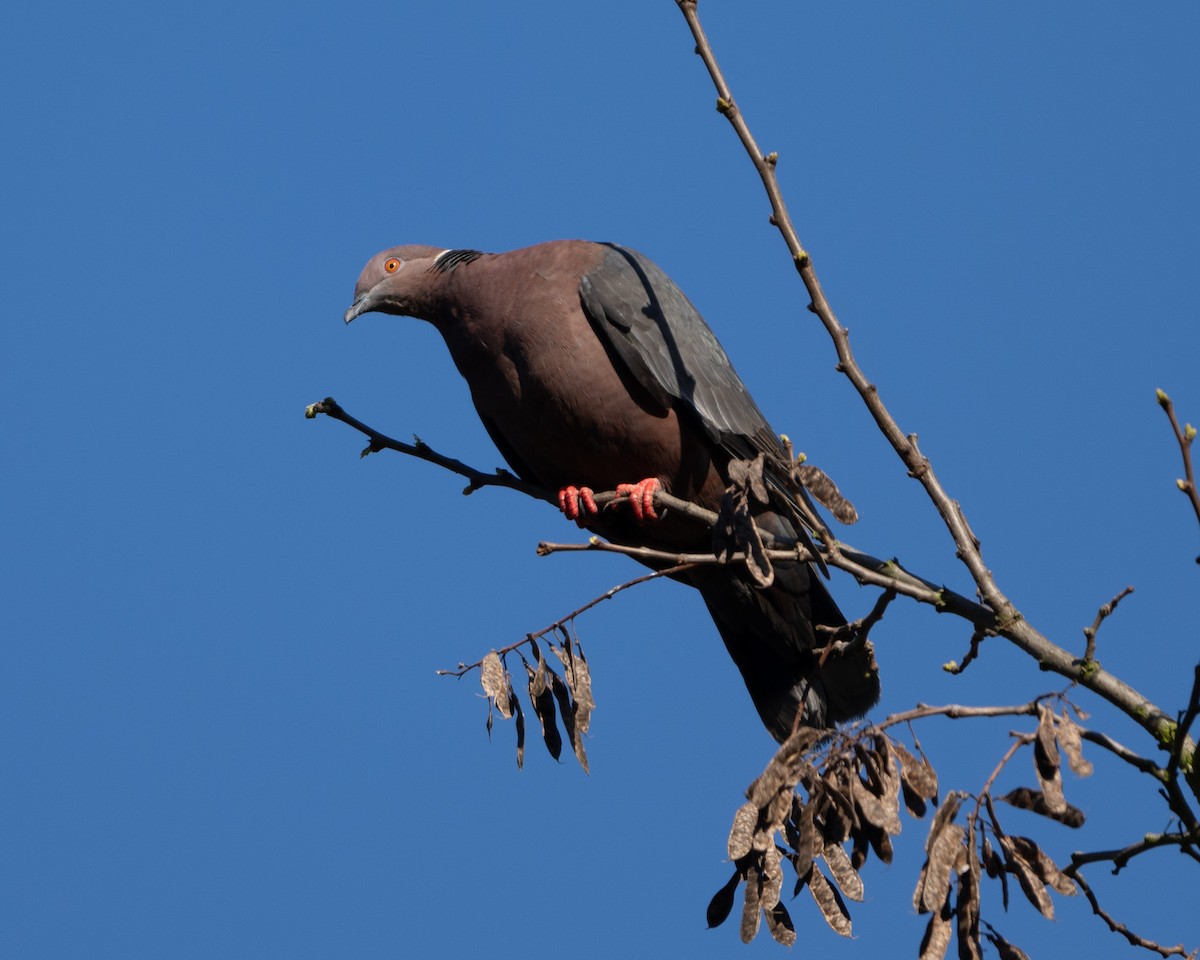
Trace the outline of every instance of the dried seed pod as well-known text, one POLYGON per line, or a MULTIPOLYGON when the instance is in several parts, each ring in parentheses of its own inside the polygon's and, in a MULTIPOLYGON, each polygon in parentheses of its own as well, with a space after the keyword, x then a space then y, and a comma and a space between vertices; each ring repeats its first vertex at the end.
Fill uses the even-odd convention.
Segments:
POLYGON ((935 837, 931 834, 928 858, 920 873, 913 897, 914 908, 921 914, 933 912, 944 899, 949 889, 951 873, 959 850, 964 843, 965 833, 961 825, 944 822, 935 837))
POLYGON ((795 928, 786 907, 780 901, 769 911, 764 912, 766 917, 770 931, 774 939, 782 945, 790 947, 794 945, 796 940, 795 928))
POLYGON ((926 800, 936 800, 938 789, 937 775, 925 759, 918 760, 899 741, 893 741, 892 748, 901 762, 901 779, 914 794, 926 800))
POLYGON ((557 727, 555 702, 548 669, 538 650, 538 666, 536 670, 525 664, 529 680, 528 691, 535 713, 540 723, 545 744, 552 757, 557 760, 561 756, 562 739, 557 727))
POLYGON ((719 926, 727 919, 732 909, 735 898, 737 886, 741 880, 741 872, 736 869, 728 882, 714 895, 709 904, 706 913, 707 922, 710 929, 719 926))
POLYGON ((1089 777, 1093 771, 1093 765, 1083 757, 1082 751, 1080 730, 1064 707, 1060 716, 1057 717, 1056 734, 1059 745, 1067 755, 1068 763, 1072 771, 1079 777, 1089 777))
POLYGON ((824 859, 837 885, 845 896, 851 900, 858 902, 862 902, 864 898, 864 887, 861 878, 851 862, 843 847, 837 844, 826 845, 822 853, 824 859))
POLYGON ((834 931, 843 936, 850 937, 852 933, 850 916, 839 894, 820 871, 814 867, 808 885, 811 893, 825 920, 834 931))
MULTIPOLYGON (((509 719, 512 715, 509 702, 509 691, 511 687, 509 676, 497 652, 493 650, 483 658, 480 671, 481 685, 486 695, 502 718, 509 719)), ((491 719, 489 714, 489 733, 491 724, 491 719)))
POLYGON ((1000 842, 1005 855, 1008 868, 1017 878, 1022 890, 1032 905, 1048 919, 1054 919, 1053 903, 1044 884, 1039 878, 1028 860, 1021 855, 1010 836, 1001 836, 1000 842))
POLYGON ((998 799, 1018 808, 1027 810, 1049 818, 1073 828, 1081 827, 1086 820, 1082 811, 1070 804, 1065 804, 1065 809, 1060 812, 1052 811, 1042 792, 1025 787, 1018 787, 998 799))
POLYGON ((757 865, 752 865, 747 868, 742 917, 740 927, 740 939, 745 943, 751 942, 757 934, 759 926, 761 910, 760 900, 761 878, 757 865))
POLYGON ((1034 744, 1035 767, 1039 783, 1048 809, 1055 813, 1063 813, 1067 807, 1062 787, 1061 763, 1055 735, 1053 713, 1044 705, 1039 707, 1039 725, 1034 744))
POLYGON ((927 925, 920 947, 919 960, 942 960, 946 953, 951 938, 953 911, 950 905, 950 896, 948 890, 946 897, 940 908, 933 912, 927 925))
POLYGON ((728 853, 731 860, 737 861, 749 854, 753 846, 759 815, 758 809, 753 803, 748 801, 736 810, 728 842, 728 853))

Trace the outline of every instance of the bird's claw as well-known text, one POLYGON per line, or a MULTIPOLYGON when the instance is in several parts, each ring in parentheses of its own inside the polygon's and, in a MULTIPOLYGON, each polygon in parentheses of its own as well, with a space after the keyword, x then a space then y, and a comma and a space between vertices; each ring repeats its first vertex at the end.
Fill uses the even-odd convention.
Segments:
POLYGON ((585 487, 566 486, 559 490, 558 501, 560 509, 567 518, 582 526, 584 518, 590 515, 594 515, 598 512, 598 508, 594 500, 592 488, 585 487))
POLYGON ((661 484, 657 478, 647 478, 635 484, 621 484, 616 487, 617 496, 627 496, 635 518, 638 522, 657 521, 659 517, 654 508, 654 495, 660 488, 661 484))

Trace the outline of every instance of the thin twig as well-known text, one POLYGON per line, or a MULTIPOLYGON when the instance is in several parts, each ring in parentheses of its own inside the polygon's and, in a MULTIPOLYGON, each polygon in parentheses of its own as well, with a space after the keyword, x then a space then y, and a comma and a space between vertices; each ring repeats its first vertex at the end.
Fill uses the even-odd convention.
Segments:
POLYGON ((1113 875, 1118 874, 1134 857, 1151 850, 1167 846, 1178 847, 1185 853, 1196 858, 1197 854, 1187 848, 1200 840, 1200 836, 1190 833, 1174 833, 1147 834, 1139 841, 1122 848, 1088 853, 1071 853, 1071 865, 1063 871, 1073 876, 1075 870, 1090 863, 1103 862, 1113 862, 1113 875))
MULTIPOLYGON (((1192 443, 1196 436, 1196 430, 1190 423, 1181 428, 1176 416, 1173 403, 1168 395, 1160 389, 1157 393, 1157 398, 1167 415, 1180 448, 1185 474, 1184 478, 1176 481, 1177 487, 1189 498, 1199 523, 1200 521, 1200 492, 1197 488, 1191 453, 1192 443)), ((1196 563, 1200 563, 1199 556, 1196 563)))
POLYGON ((305 411, 306 418, 313 419, 322 414, 332 419, 345 423, 369 438, 370 444, 360 453, 362 457, 387 449, 420 459, 444 468, 469 480, 468 486, 462 492, 467 495, 478 489, 489 486, 507 487, 534 498, 557 504, 557 498, 542 488, 524 481, 505 470, 499 469, 492 473, 480 471, 458 460, 438 453, 418 438, 413 445, 396 440, 378 431, 347 413, 333 397, 328 397, 323 400, 309 405, 305 411))
MULTIPOLYGON (((615 586, 537 632, 527 634, 524 638, 494 652, 503 656, 549 633, 558 631, 583 613, 623 591, 646 582, 664 577, 669 577, 695 566, 689 563, 682 563, 675 566, 650 573, 615 586)), ((436 675, 461 677, 471 670, 481 667, 483 659, 469 665, 460 663, 457 669, 438 669, 436 675)))
POLYGON ((934 716, 944 716, 951 719, 1015 716, 1037 716, 1039 704, 1042 700, 1055 695, 1047 694, 1024 704, 1004 706, 987 706, 977 707, 954 704, 939 706, 918 704, 916 708, 890 715, 874 727, 881 730, 899 724, 934 716))
POLYGON ((978 627, 973 633, 970 642, 968 651, 960 663, 952 661, 942 666, 945 671, 954 675, 960 674, 977 658, 981 642, 990 633, 978 627))
POLYGON ((1142 756, 1115 740, 1107 734, 1080 726, 1076 724, 1082 739, 1097 745, 1133 766, 1143 773, 1147 773, 1158 779, 1165 775, 1163 769, 1155 762, 1142 756))
POLYGON ((1101 907, 1095 895, 1082 875, 1076 871, 1072 872, 1074 867, 1068 867, 1063 872, 1068 873, 1087 898, 1095 915, 1102 919, 1108 926, 1111 931, 1122 936, 1132 945, 1156 952, 1162 957, 1183 956, 1189 960, 1194 960, 1200 951, 1196 950, 1189 952, 1181 945, 1166 947, 1133 933, 1128 927, 1118 922, 1101 907))
POLYGON ((1096 636, 1103 621, 1115 611, 1120 601, 1134 592, 1133 586, 1128 586, 1107 603, 1101 606, 1093 623, 1090 627, 1084 628, 1084 633, 1086 640, 1086 648, 1083 660, 1090 662, 1095 660, 1095 654, 1096 636))

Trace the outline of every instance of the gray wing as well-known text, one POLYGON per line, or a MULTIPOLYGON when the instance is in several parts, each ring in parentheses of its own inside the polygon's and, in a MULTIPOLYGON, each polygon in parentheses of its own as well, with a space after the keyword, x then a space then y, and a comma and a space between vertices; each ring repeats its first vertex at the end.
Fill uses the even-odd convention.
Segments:
POLYGON ((804 528, 818 529, 815 511, 804 489, 781 479, 790 470, 784 447, 755 403, 711 329, 677 285, 654 263, 636 251, 606 242, 601 263, 581 278, 580 297, 585 314, 608 350, 660 406, 689 412, 702 426, 711 440, 735 459, 751 460, 761 452, 768 454, 767 479, 802 524, 795 533, 812 552, 823 574, 828 570, 804 528))
POLYGON ((584 312, 607 348, 659 405, 691 412, 712 440, 737 458, 751 459, 760 451, 779 456, 783 447, 749 393, 711 329, 677 285, 653 262, 635 251, 612 244, 603 244, 603 261, 581 279, 580 296, 584 312))

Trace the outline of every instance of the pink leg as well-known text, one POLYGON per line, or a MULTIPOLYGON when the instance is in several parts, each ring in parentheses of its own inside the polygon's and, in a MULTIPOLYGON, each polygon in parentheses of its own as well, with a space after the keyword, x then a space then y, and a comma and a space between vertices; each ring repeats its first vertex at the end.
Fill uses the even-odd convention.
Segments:
POLYGON ((616 487, 616 494, 628 497, 635 518, 638 522, 655 521, 659 519, 654 507, 654 495, 660 488, 660 481, 656 478, 647 478, 635 484, 621 484, 616 487))
POLYGON ((575 521, 581 525, 583 518, 589 515, 594 515, 599 511, 593 497, 593 491, 588 487, 566 486, 559 491, 558 498, 560 508, 567 518, 575 521))

